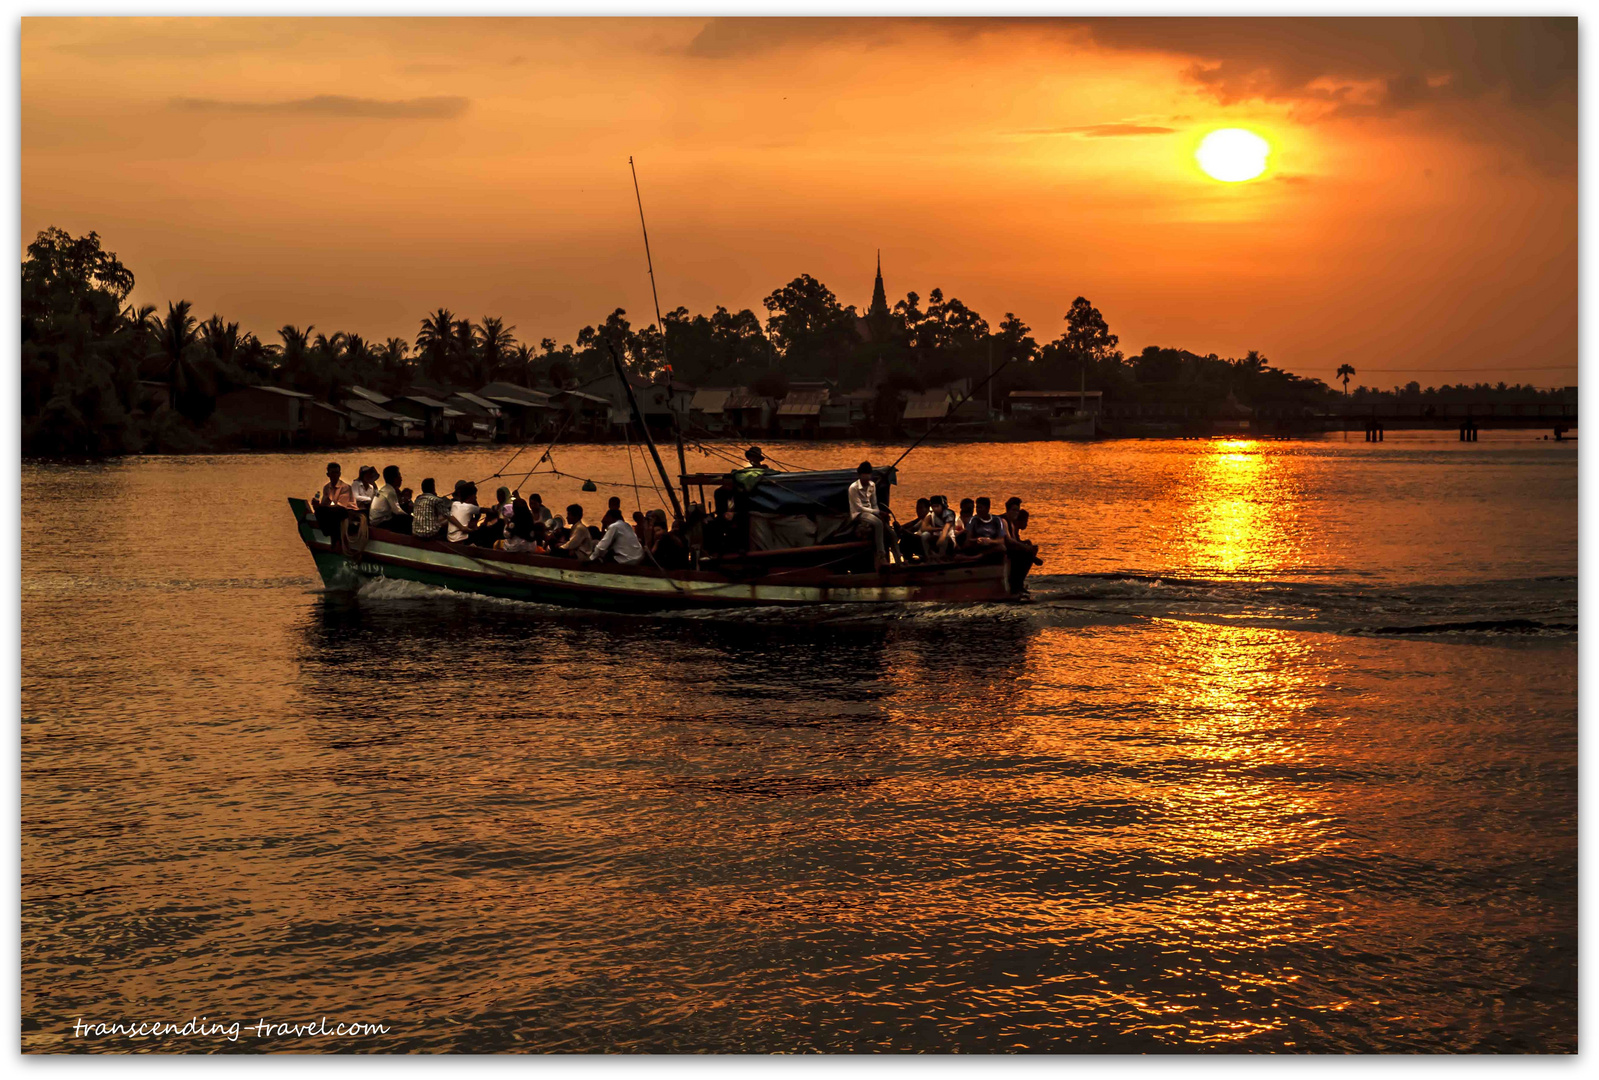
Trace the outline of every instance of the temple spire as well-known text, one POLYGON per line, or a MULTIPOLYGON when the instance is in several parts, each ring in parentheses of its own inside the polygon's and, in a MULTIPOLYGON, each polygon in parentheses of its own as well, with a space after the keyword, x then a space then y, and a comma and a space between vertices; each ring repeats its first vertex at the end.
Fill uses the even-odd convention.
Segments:
POLYGON ((890 313, 886 300, 886 294, 881 271, 881 252, 878 248, 877 257, 877 268, 873 294, 871 303, 868 313, 868 317, 886 316, 890 313))

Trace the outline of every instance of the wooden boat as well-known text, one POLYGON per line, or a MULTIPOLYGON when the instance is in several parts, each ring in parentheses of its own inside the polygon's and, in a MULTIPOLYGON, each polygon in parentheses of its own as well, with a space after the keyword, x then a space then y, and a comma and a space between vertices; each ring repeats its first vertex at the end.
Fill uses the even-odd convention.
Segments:
POLYGON ((859 604, 996 601, 1013 596, 1008 556, 1002 551, 944 562, 895 563, 874 571, 870 545, 862 541, 747 553, 698 570, 663 570, 647 564, 631 566, 588 563, 419 538, 378 528, 343 529, 338 536, 324 533, 306 499, 290 498, 300 536, 329 589, 353 589, 378 579, 407 580, 461 592, 565 606, 624 611, 776 605, 859 604))
MULTIPOLYGON (((707 486, 717 489, 750 524, 759 519, 771 527, 757 544, 755 528, 748 530, 750 551, 697 562, 695 569, 664 569, 650 562, 631 566, 577 561, 416 537, 369 526, 364 517, 345 518, 335 536, 323 531, 307 500, 289 499, 302 538, 329 588, 351 588, 382 577, 406 580, 469 593, 566 606, 631 611, 682 608, 997 601, 1018 593, 1032 560, 1015 565, 1005 548, 942 561, 897 561, 876 569, 870 542, 852 539, 846 490, 856 477, 854 470, 773 473, 762 466, 725 474, 680 474, 681 502, 641 413, 626 371, 613 349, 610 361, 628 400, 630 419, 648 450, 678 522, 685 522, 691 486, 698 486, 703 508, 707 486), (784 525, 808 527, 811 542, 797 545, 773 539, 784 525)), ((873 472, 881 508, 888 509, 890 488, 897 480, 896 464, 873 472)), ((678 430, 678 458, 683 465, 683 442, 678 430)))

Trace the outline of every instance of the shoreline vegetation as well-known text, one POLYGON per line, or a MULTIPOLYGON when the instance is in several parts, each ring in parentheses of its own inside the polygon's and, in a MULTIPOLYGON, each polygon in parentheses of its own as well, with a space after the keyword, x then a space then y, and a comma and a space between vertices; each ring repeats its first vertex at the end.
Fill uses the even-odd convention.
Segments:
MULTIPOLYGON (((1567 400, 1568 391, 1504 384, 1350 389, 1353 365, 1339 368, 1340 388, 1276 368, 1256 350, 1234 359, 1154 345, 1128 358, 1100 312, 1081 295, 1070 304, 1060 336, 1041 344, 1031 328, 1009 311, 995 326, 955 297, 911 292, 890 306, 879 267, 871 304, 861 313, 808 274, 800 275, 764 298, 765 320, 749 309, 692 314, 681 306, 663 316, 664 335, 652 324, 635 329, 620 306, 564 344, 545 337, 536 346, 519 341, 501 317, 463 318, 442 307, 421 318, 416 338, 369 341, 359 334, 285 323, 268 341, 215 313, 202 322, 185 299, 168 303, 166 312, 127 304, 136 279, 94 232, 77 238, 54 226, 39 232, 22 264, 21 449, 28 457, 104 457, 144 453, 197 453, 253 447, 332 447, 364 441, 486 442, 536 438, 602 401, 614 351, 638 388, 656 387, 669 426, 671 409, 688 422, 697 391, 726 390, 727 416, 694 416, 695 437, 911 439, 937 425, 940 440, 1002 441, 1050 438, 1053 423, 1093 404, 1096 415, 1158 418, 1175 435, 1221 428, 1287 435, 1318 430, 1310 422, 1341 402, 1441 406, 1464 401, 1536 405, 1567 400), (291 402, 297 421, 258 440, 223 422, 220 405, 264 390, 291 402), (478 391, 502 386, 497 402, 539 416, 539 424, 508 425, 497 404, 480 409, 478 391), (459 406, 400 418, 386 407, 419 399, 459 406), (838 426, 818 425, 828 409, 838 426)), ((608 441, 614 416, 587 416, 570 431, 574 441, 608 441)))

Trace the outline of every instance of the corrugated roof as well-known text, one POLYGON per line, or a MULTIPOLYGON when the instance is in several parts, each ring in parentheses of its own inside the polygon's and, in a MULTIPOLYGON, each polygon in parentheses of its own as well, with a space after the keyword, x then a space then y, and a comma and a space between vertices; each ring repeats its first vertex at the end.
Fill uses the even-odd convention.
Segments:
POLYGON ((402 399, 396 400, 408 400, 421 405, 426 408, 448 409, 445 403, 424 395, 416 394, 404 395, 402 399))
POLYGON ((1040 400, 1084 397, 1089 398, 1102 397, 1102 391, 1050 390, 1012 390, 1008 396, 1012 399, 1029 399, 1040 400))
POLYGON ((546 393, 512 383, 500 381, 487 384, 475 392, 481 397, 501 402, 508 401, 524 405, 539 405, 548 403, 550 395, 546 393))
POLYGON ((394 412, 368 400, 360 398, 354 398, 345 400, 344 406, 351 412, 360 414, 375 419, 391 422, 399 421, 407 424, 414 423, 414 419, 394 412))
POLYGON ((750 390, 741 388, 732 391, 723 406, 724 411, 731 409, 739 409, 760 408, 766 404, 767 398, 750 390))
POLYGON ((359 386, 349 386, 349 392, 373 404, 380 405, 386 404, 391 398, 378 392, 359 386))
POLYGON ((608 405, 612 404, 611 399, 604 397, 577 390, 564 390, 558 392, 556 396, 564 396, 586 400, 608 405))
POLYGON ((908 398, 903 415, 905 420, 922 419, 932 419, 946 416, 950 399, 946 390, 935 390, 912 394, 908 398))
POLYGON ((796 390, 789 393, 780 404, 777 411, 777 416, 809 416, 819 414, 821 406, 826 402, 828 390, 796 390))
POLYGON ((498 405, 472 393, 462 391, 456 393, 451 397, 459 399, 489 411, 498 411, 498 405))
POLYGON ((307 403, 312 407, 320 408, 341 416, 347 415, 345 410, 325 402, 318 400, 312 400, 307 403))
POLYGON ((525 400, 499 395, 487 395, 487 400, 491 401, 502 407, 550 409, 554 408, 547 399, 541 400, 525 400))
POLYGON ((710 413, 720 413, 725 408, 728 398, 734 393, 734 389, 719 389, 705 388, 696 391, 690 403, 690 409, 710 413))
POLYGON ((279 387, 262 385, 248 388, 300 399, 311 399, 312 395, 279 387))

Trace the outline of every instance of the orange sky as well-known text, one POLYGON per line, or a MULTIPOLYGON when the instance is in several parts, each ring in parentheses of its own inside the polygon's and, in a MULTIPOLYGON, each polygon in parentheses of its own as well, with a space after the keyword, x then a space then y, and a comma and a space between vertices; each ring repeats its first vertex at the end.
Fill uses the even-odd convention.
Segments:
POLYGON ((282 323, 411 339, 427 309, 503 316, 524 340, 566 340, 617 305, 642 324, 651 306, 626 158, 637 157, 664 308, 748 307, 801 271, 818 276, 847 303, 866 306, 878 246, 891 299, 941 286, 995 322, 1012 309, 1050 339, 1076 294, 1099 305, 1129 354, 1151 343, 1235 356, 1255 347, 1289 370, 1326 379, 1347 360, 1372 384, 1502 379, 1552 385, 1575 382, 1577 309, 1576 20, 1223 20, 189 19, 25 19, 21 27, 23 243, 47 225, 98 233, 138 276, 137 302, 189 299, 202 316, 217 310, 271 341, 282 323), (1274 144, 1270 169, 1259 181, 1227 186, 1199 173, 1191 152, 1205 132, 1247 126, 1274 144))

